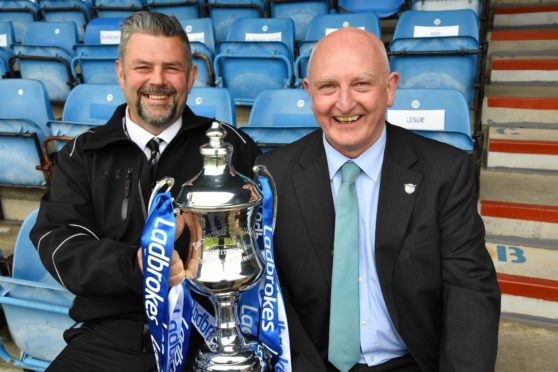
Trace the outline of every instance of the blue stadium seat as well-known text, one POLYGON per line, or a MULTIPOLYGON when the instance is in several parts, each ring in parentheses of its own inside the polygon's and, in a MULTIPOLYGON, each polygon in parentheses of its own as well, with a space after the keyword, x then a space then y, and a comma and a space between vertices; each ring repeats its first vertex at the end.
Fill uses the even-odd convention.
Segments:
POLYGON ((117 84, 118 82, 115 66, 115 61, 118 57, 118 46, 120 39, 120 24, 124 18, 95 18, 87 26, 84 37, 84 44, 78 44, 74 46, 75 56, 72 60, 72 72, 74 76, 78 76, 77 67, 79 66, 80 75, 82 83, 91 84, 117 84))
POLYGON ((264 91, 256 98, 250 114, 248 125, 240 129, 250 135, 254 141, 266 151, 279 146, 293 142, 316 130, 319 126, 315 119, 311 107, 311 100, 306 91, 299 89, 277 89, 264 91))
POLYGON ((471 135, 471 125, 468 105, 462 93, 456 90, 448 89, 397 89, 393 106, 389 108, 386 117, 390 123, 403 127, 423 136, 455 146, 466 151, 472 152, 474 145, 471 135))
POLYGON ((52 111, 44 85, 40 81, 21 79, 1 79, 0 84, 0 133, 0 184, 5 185, 34 186, 43 186, 46 182, 43 172, 35 168, 38 166, 43 165, 44 161, 41 149, 41 143, 46 136, 50 135, 50 131, 47 126, 47 122, 52 119, 52 111))
POLYGON ((210 18, 200 18, 188 20, 180 20, 181 24, 188 36, 193 56, 193 63, 197 66, 198 74, 194 85, 200 87, 214 85, 214 81, 213 60, 215 52, 215 40, 213 23, 210 18))
POLYGON ((77 28, 79 39, 82 42, 86 25, 91 18, 91 12, 90 5, 86 2, 82 0, 40 0, 40 9, 39 11, 44 21, 49 22, 74 22, 77 28))
POLYGON ((105 18, 126 17, 132 14, 133 12, 142 10, 143 4, 143 0, 95 0, 95 4, 92 8, 94 11, 97 18, 105 18))
POLYGON ((291 19, 287 18, 280 19, 276 18, 265 19, 257 18, 241 18, 234 22, 226 41, 220 44, 219 51, 214 61, 214 66, 217 86, 228 88, 236 105, 252 105, 257 95, 264 90, 271 89, 287 88, 292 86, 293 74, 292 68, 294 49, 294 25, 291 19))
POLYGON ((0 24, 0 79, 9 72, 9 60, 13 55, 13 51, 12 46, 15 42, 15 33, 14 28, 12 22, 1 21, 0 24))
POLYGON ((23 37, 28 26, 33 22, 38 21, 39 17, 39 9, 38 2, 27 0, 4 0, 0 2, 0 21, 9 21, 13 22, 16 40, 18 43, 22 41, 23 37))
POLYGON ((331 0, 266 0, 266 2, 270 16, 274 18, 290 18, 293 20, 295 27, 295 40, 300 41, 305 38, 308 26, 314 17, 319 15, 328 14, 331 9, 331 0))
POLYGON ((482 12, 483 0, 454 0, 450 1, 444 0, 412 0, 412 9, 417 10, 425 11, 438 10, 450 10, 465 9, 469 9, 475 12, 479 16, 482 12))
POLYGON ((91 128, 96 126, 105 124, 115 111, 116 107, 125 102, 123 93, 119 85, 115 84, 80 84, 71 91, 65 103, 61 121, 50 120, 47 124, 52 135, 45 140, 48 142, 57 141, 57 150, 60 150, 64 144, 59 137, 73 138, 91 128))
POLYGON ((14 250, 13 267, 12 277, 0 276, 0 302, 3 308, 11 338, 21 352, 20 356, 16 357, 9 355, 0 343, 0 351, 3 358, 10 361, 13 366, 35 371, 44 371, 66 345, 63 339, 63 332, 75 323, 68 314, 74 296, 59 284, 45 269, 40 260, 38 253, 29 238, 29 233, 36 221, 38 210, 34 210, 26 217, 19 231, 14 250))
POLYGON ((184 19, 200 18, 203 13, 202 8, 203 4, 203 0, 145 0, 145 5, 148 10, 176 16, 179 20, 184 19))
POLYGON ((335 14, 320 15, 313 18, 308 27, 305 38, 299 45, 299 55, 295 61, 294 67, 295 79, 295 86, 301 86, 302 81, 306 75, 307 71, 307 65, 311 52, 315 45, 321 38, 334 31, 341 28, 348 27, 360 28, 375 35, 379 38, 381 37, 381 29, 379 20, 375 13, 339 13, 335 14))
POLYGON ((473 11, 469 10, 435 11, 411 11, 402 14, 397 23, 393 39, 390 46, 390 62, 392 70, 397 71, 401 74, 400 88, 436 88, 457 89, 464 94, 468 102, 472 103, 475 95, 474 86, 478 74, 479 34, 477 17, 473 11))
POLYGON ((354 13, 365 12, 375 12, 379 18, 388 18, 396 15, 405 3, 405 0, 338 0, 338 10, 341 12, 350 12, 354 13))
POLYGON ((18 62, 21 78, 41 80, 45 85, 51 101, 61 102, 65 100, 71 88, 77 83, 71 71, 71 62, 74 53, 73 48, 78 42, 76 25, 72 22, 51 23, 47 22, 34 22, 28 26, 21 45, 14 45, 15 54, 12 59, 18 62))
POLYGON ((264 0, 204 0, 204 8, 207 15, 212 19, 215 29, 215 38, 218 43, 226 40, 229 31, 234 21, 238 18, 252 18, 263 17, 266 15, 265 10, 265 5, 264 0))
POLYGON ((224 88, 208 87, 194 87, 188 95, 187 103, 191 110, 197 115, 208 117, 236 126, 236 119, 234 103, 229 93, 228 89, 224 88))

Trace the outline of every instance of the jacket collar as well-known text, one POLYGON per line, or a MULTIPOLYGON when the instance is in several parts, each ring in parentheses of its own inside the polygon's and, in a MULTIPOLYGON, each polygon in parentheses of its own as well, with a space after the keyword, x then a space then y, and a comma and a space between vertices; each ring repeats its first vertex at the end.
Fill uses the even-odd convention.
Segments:
MULTIPOLYGON (((88 131, 91 134, 83 147, 84 150, 97 150, 115 142, 124 141, 131 141, 125 131, 125 124, 124 126, 126 105, 127 104, 123 104, 118 106, 113 115, 106 124, 92 129, 88 131)), ((190 130, 210 123, 212 119, 195 115, 187 105, 182 114, 182 126, 175 138, 179 136, 183 133, 190 130)))

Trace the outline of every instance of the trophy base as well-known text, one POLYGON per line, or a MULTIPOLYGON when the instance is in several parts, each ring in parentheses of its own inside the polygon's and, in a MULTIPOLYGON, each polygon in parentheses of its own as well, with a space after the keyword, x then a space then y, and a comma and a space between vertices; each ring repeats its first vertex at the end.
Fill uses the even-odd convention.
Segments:
POLYGON ((244 350, 234 353, 229 354, 206 352, 208 351, 203 352, 200 350, 194 364, 194 371, 199 372, 261 372, 263 367, 259 358, 250 350, 244 350))

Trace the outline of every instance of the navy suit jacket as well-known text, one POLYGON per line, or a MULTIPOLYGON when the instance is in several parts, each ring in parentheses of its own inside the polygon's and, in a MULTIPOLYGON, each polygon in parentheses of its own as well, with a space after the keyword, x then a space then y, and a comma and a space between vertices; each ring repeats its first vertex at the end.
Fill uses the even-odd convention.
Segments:
MULTIPOLYGON (((473 166, 468 154, 451 146, 423 138, 401 128, 387 124, 387 140, 382 168, 377 218, 375 258, 381 289, 391 318, 408 349, 423 371, 492 371, 495 365, 500 308, 500 293, 493 264, 484 244, 484 227, 477 210, 473 166), (405 191, 405 184, 417 185, 412 193, 405 191)), ((294 143, 261 156, 259 162, 268 166, 277 185, 278 210, 275 234, 275 260, 286 303, 294 371, 325 371, 336 370, 327 361, 328 337, 334 225, 335 217, 322 131, 319 130, 294 143)))

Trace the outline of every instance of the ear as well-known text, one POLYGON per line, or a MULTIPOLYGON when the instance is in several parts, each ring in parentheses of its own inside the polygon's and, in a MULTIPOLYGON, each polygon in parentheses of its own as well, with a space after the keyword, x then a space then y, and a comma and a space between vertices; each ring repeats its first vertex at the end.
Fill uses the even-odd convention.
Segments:
POLYGON ((124 74, 124 70, 123 63, 119 60, 121 59, 117 59, 115 62, 115 66, 119 84, 122 90, 124 90, 124 79, 125 81, 124 74))
POLYGON ((391 107, 393 105, 395 93, 399 84, 400 78, 400 76, 398 72, 392 72, 389 76, 387 83, 387 94, 388 92, 387 101, 387 107, 391 107))
POLYGON ((192 64, 189 70, 188 79, 188 90, 189 92, 192 88, 194 84, 197 77, 197 66, 194 64, 192 64))
POLYGON ((307 77, 303 79, 303 86, 306 92, 311 96, 311 87, 309 79, 307 77))

